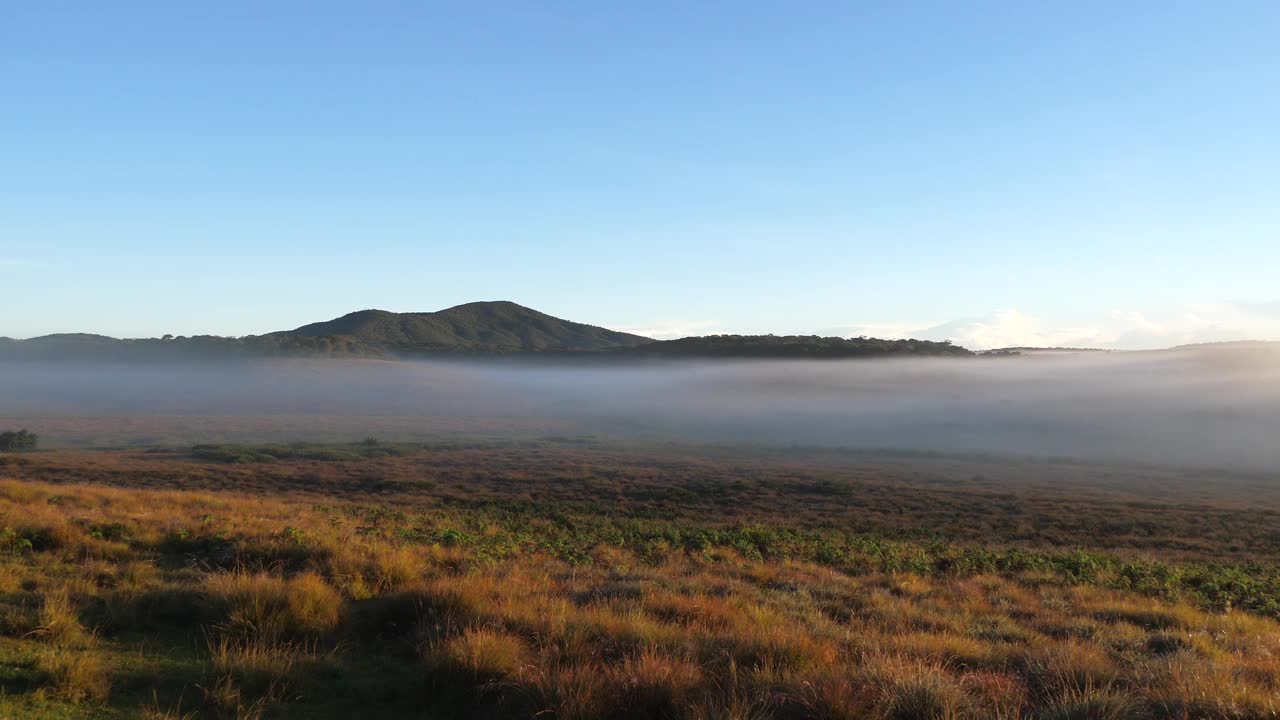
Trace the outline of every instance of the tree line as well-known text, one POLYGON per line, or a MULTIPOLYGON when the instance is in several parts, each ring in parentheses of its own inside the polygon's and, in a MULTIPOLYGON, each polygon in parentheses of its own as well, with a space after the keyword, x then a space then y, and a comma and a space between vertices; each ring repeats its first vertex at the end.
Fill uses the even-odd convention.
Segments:
POLYGON ((0 434, 0 451, 13 452, 32 450, 36 449, 38 445, 38 435, 32 433, 25 429, 14 431, 7 431, 0 434))

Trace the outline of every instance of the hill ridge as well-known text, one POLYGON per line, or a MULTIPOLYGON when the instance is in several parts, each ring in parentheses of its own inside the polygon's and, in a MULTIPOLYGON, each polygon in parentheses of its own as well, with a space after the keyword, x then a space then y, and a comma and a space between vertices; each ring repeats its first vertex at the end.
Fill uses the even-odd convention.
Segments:
POLYGON ((653 342, 650 338, 566 320, 506 300, 470 302, 436 311, 399 313, 374 308, 355 311, 331 320, 307 324, 291 330, 267 334, 276 337, 349 337, 360 342, 403 353, 440 352, 589 352, 631 347, 653 342))
POLYGON ((567 359, 602 361, 761 358, 836 359, 893 356, 972 356, 977 353, 947 342, 828 337, 813 335, 707 335, 661 341, 598 326, 570 321, 506 300, 468 302, 436 311, 399 313, 376 308, 359 309, 329 320, 306 324, 293 329, 236 337, 201 335, 155 338, 118 339, 89 333, 60 333, 22 340, 0 338, 0 360, 121 361, 215 361, 228 358, 297 357, 371 358, 388 360, 438 356, 567 359))

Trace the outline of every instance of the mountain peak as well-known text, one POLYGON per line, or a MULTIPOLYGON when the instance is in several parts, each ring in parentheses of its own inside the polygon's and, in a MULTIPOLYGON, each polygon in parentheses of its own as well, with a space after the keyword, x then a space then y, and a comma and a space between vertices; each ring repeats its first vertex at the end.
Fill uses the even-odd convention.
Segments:
POLYGON ((650 342, 647 338, 560 319, 507 300, 466 303, 434 312, 400 313, 372 309, 357 311, 329 321, 309 324, 290 331, 277 332, 272 335, 303 337, 344 336, 400 353, 479 352, 488 353, 519 352, 563 352, 594 351, 631 347, 650 342))

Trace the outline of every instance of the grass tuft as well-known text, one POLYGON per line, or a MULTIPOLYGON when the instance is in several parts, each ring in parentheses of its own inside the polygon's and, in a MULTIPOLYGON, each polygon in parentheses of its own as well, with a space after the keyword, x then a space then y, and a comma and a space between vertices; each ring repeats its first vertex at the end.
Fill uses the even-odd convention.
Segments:
POLYGON ((107 700, 111 690, 111 677, 101 657, 88 651, 58 647, 43 652, 39 657, 38 666, 47 677, 48 686, 54 696, 71 703, 89 702, 101 703, 107 700))

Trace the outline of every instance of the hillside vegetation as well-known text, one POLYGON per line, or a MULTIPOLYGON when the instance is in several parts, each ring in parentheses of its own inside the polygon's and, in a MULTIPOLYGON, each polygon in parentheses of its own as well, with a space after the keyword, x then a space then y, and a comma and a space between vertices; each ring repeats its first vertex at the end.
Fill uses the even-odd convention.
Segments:
POLYGON ((647 338, 556 318, 511 302, 500 301, 470 303, 435 312, 423 313, 394 313, 378 310, 359 311, 334 320, 309 325, 273 335, 292 337, 349 337, 366 344, 406 354, 441 352, 481 352, 492 353, 560 351, 565 352, 597 351, 638 345, 652 341, 647 338))
POLYGON ((625 350, 626 354, 636 356, 680 358, 854 358, 888 356, 973 356, 973 352, 950 343, 910 339, 890 340, 863 337, 851 338, 810 336, 742 335, 723 334, 687 338, 647 344, 625 350))
POLYGON ((968 356, 974 353, 946 342, 805 336, 754 336, 722 335, 661 341, 557 318, 508 301, 470 303, 435 312, 401 313, 366 309, 332 320, 258 336, 226 337, 208 335, 137 339, 118 339, 94 334, 56 334, 24 340, 0 338, 0 360, 145 361, 192 361, 255 357, 322 357, 387 359, 438 356, 498 357, 549 357, 597 362, 613 362, 641 358, 851 358, 893 355, 968 356))

